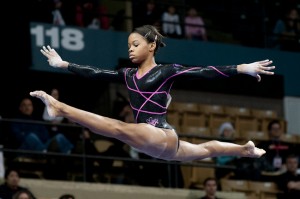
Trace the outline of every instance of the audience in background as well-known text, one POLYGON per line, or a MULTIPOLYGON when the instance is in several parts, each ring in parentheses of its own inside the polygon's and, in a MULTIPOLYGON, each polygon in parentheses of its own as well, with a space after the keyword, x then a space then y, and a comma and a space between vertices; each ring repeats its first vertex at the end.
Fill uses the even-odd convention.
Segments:
POLYGON ((21 100, 18 113, 15 117, 15 119, 20 119, 20 121, 16 121, 11 123, 11 132, 14 140, 13 141, 18 149, 25 150, 29 150, 43 152, 51 151, 54 152, 70 153, 74 145, 62 134, 57 134, 52 137, 51 138, 47 127, 43 124, 38 123, 39 119, 33 115, 34 109, 33 103, 30 97, 26 97, 21 100))
POLYGON ((187 14, 185 17, 185 36, 187 39, 198 40, 206 41, 207 39, 207 37, 205 25, 204 21, 201 16, 198 15, 198 11, 193 7, 192 7, 188 9, 187 14))
POLYGON ((160 27, 161 15, 161 13, 154 0, 148 0, 145 5, 143 5, 141 9, 133 10, 133 12, 136 12, 136 18, 133 20, 137 23, 135 25, 136 27, 141 26, 146 24, 153 25, 157 27, 160 27))
POLYGON ((34 199, 34 198, 31 193, 30 191, 26 190, 19 190, 21 191, 17 191, 13 196, 12 199, 34 199))
POLYGON ((60 196, 59 199, 75 199, 75 196, 71 194, 64 194, 60 196))
POLYGON ((266 141, 260 141, 257 145, 258 147, 263 149, 266 150, 266 154, 258 160, 263 160, 262 162, 261 169, 265 171, 281 171, 285 169, 284 164, 284 160, 286 159, 287 155, 295 152, 295 145, 284 141, 282 140, 283 130, 281 124, 279 120, 275 119, 275 120, 270 121, 268 125, 268 131, 269 139, 266 141))
MULTIPOLYGON (((206 15, 207 20, 213 21, 221 16, 225 16, 226 24, 219 24, 217 20, 210 29, 214 32, 220 33, 212 36, 216 38, 224 33, 232 36, 232 28, 236 28, 240 32, 248 38, 253 38, 253 30, 258 36, 258 46, 272 47, 292 51, 299 51, 300 46, 299 41, 299 22, 297 2, 292 2, 276 1, 276 3, 269 2, 264 6, 256 2, 254 6, 249 6, 238 4, 233 5, 235 9, 241 8, 240 13, 227 13, 225 5, 221 5, 217 3, 211 3, 209 7, 207 3, 201 3, 202 12, 206 15), (278 19, 278 11, 274 10, 274 4, 277 10, 281 10, 285 7, 291 7, 282 18, 278 19), (269 25, 270 20, 275 18, 279 20, 273 25, 269 25), (248 14, 253 9, 260 14, 255 15, 248 14), (268 35, 262 33, 271 28, 271 30, 268 35), (264 23, 255 27, 255 22, 264 23), (269 39, 270 43, 262 42, 267 40, 267 36, 269 39), (238 16, 238 23, 233 19, 238 16)), ((125 14, 129 10, 124 4, 119 6, 119 10, 115 13, 109 13, 109 10, 113 10, 116 8, 110 7, 114 4, 109 4, 105 1, 87 0, 74 1, 64 0, 35 0, 30 2, 29 19, 34 22, 40 22, 83 27, 90 28, 113 29, 119 31, 125 31, 132 27, 124 25, 125 14)), ((198 27, 189 25, 185 25, 185 38, 190 39, 194 39, 207 40, 206 30, 203 18, 196 13, 199 7, 189 1, 174 5, 174 2, 164 2, 156 0, 145 0, 143 1, 132 1, 132 21, 134 28, 146 24, 154 25, 158 27, 162 27, 164 34, 169 37, 182 38, 183 34, 181 28, 180 23, 193 24, 198 24, 203 27, 198 27), (175 10, 187 7, 193 6, 184 16, 183 12, 174 14, 175 10), (162 14, 162 7, 169 7, 169 11, 162 14), (186 17, 189 23, 185 21, 184 17, 186 17)), ((240 37, 234 37, 232 43, 236 44, 242 42, 240 37)), ((228 41, 228 38, 222 37, 219 41, 228 41)), ((252 46, 252 42, 245 44, 252 46)))
POLYGON ((76 17, 76 22, 79 26, 89 28, 96 29, 100 29, 100 21, 99 16, 100 18, 100 13, 98 2, 94 0, 82 0, 77 2, 75 15, 76 17))
MULTIPOLYGON (((25 191, 26 193, 30 195, 29 199, 35 199, 35 197, 28 188, 23 187, 19 185, 20 181, 20 176, 18 170, 13 168, 7 168, 5 172, 5 181, 4 183, 0 185, 0 198, 3 199, 12 199, 14 195, 14 194, 19 193, 16 195, 21 195, 21 193, 22 192, 18 193, 20 191, 25 191)), ((16 199, 20 199, 20 197, 15 196, 16 199)))
MULTIPOLYGON (((50 135, 64 134, 65 137, 74 145, 73 143, 78 140, 77 136, 73 135, 74 134, 71 132, 69 132, 71 128, 66 126, 62 126, 65 124, 66 125, 70 123, 71 122, 67 119, 63 117, 50 117, 45 105, 42 117, 44 121, 51 123, 53 125, 47 125, 48 128, 50 132, 50 135), (69 136, 66 135, 68 134, 69 136), (70 135, 71 133, 72 135, 70 135)), ((50 94, 51 92, 51 96, 58 100, 60 97, 60 93, 58 89, 56 88, 52 88, 50 94)), ((74 130, 74 128, 71 129, 74 130)), ((72 148, 74 147, 73 145, 72 148)))
MULTIPOLYGON (((48 121, 52 123, 53 123, 54 126, 51 128, 55 128, 52 130, 56 131, 57 127, 56 128, 55 124, 60 123, 62 122, 64 118, 62 117, 51 117, 48 112, 46 108, 46 106, 44 107, 43 116, 42 115, 43 119, 43 120, 48 121)), ((59 90, 55 88, 53 88, 50 93, 52 97, 53 97, 58 100, 59 100, 59 90)))
POLYGON ((299 41, 300 35, 300 19, 298 11, 296 7, 292 7, 287 10, 283 18, 277 21, 273 30, 274 38, 273 37, 274 47, 282 50, 291 51, 300 51, 300 45, 299 41))
POLYGON ((202 197, 198 199, 220 199, 220 198, 216 196, 217 190, 217 180, 214 178, 208 177, 210 178, 206 178, 203 183, 205 195, 202 197))
POLYGON ((99 2, 98 11, 100 24, 100 28, 105 30, 109 29, 110 23, 110 19, 108 15, 108 9, 105 4, 101 1, 99 2))
POLYGON ((234 138, 235 130, 235 129, 232 123, 230 122, 225 122, 221 124, 218 130, 219 136, 220 138, 230 140, 234 138))
MULTIPOLYGON (((221 124, 218 130, 219 137, 224 141, 232 142, 233 137, 235 132, 235 129, 232 123, 230 122, 225 122, 221 124)), ((222 166, 231 165, 233 164, 237 157, 235 156, 221 156, 215 158, 215 161, 218 166, 222 166)), ((233 169, 221 168, 216 168, 215 173, 215 174, 218 179, 223 177, 227 177, 229 175, 233 172, 233 169)))
POLYGON ((58 0, 54 0, 54 10, 52 11, 53 19, 53 24, 56 25, 62 26, 66 25, 65 21, 62 15, 61 11, 62 3, 63 5, 62 1, 58 0))
POLYGON ((300 197, 300 176, 298 172, 297 173, 299 162, 299 157, 296 155, 288 155, 286 158, 286 172, 285 172, 279 176, 277 181, 278 187, 278 188, 284 192, 284 193, 278 195, 278 199, 299 199, 300 197))
POLYGON ((182 35, 182 30, 180 22, 180 17, 178 13, 176 11, 176 7, 172 5, 170 5, 166 8, 168 9, 162 14, 162 30, 164 35, 171 38, 180 38, 182 35))

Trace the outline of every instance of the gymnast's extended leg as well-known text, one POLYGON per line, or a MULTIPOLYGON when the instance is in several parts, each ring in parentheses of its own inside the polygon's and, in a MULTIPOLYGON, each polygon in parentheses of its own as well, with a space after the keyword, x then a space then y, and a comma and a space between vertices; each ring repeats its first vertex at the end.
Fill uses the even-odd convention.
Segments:
POLYGON ((159 157, 166 150, 167 146, 168 139, 165 132, 161 129, 155 127, 148 124, 141 124, 127 123, 114 119, 98 115, 93 113, 78 109, 56 100, 54 98, 43 91, 35 91, 30 93, 31 96, 36 97, 42 100, 46 106, 48 112, 50 116, 61 116, 69 119, 89 129, 93 132, 104 136, 109 137, 115 138, 151 156, 155 157, 159 157))
POLYGON ((229 156, 250 157, 257 158, 263 156, 261 155, 265 154, 265 150, 257 148, 252 141, 248 141, 247 143, 243 145, 239 145, 234 143, 227 142, 223 142, 215 140, 210 141, 199 144, 194 144, 184 141, 180 140, 180 142, 178 150, 176 154, 172 159, 172 160, 183 161, 189 161, 198 160, 210 157, 223 156, 229 156))

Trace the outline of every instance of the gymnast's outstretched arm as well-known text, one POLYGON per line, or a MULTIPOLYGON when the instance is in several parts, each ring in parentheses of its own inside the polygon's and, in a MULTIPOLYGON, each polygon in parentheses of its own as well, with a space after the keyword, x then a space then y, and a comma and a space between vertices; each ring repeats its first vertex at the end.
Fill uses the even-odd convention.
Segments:
POLYGON ((257 78, 258 81, 261 81, 261 77, 260 74, 268 75, 272 75, 275 73, 271 70, 275 69, 275 66, 268 66, 273 63, 271 60, 265 59, 267 60, 257 61, 252 63, 246 64, 233 65, 221 66, 203 66, 187 67, 180 65, 178 65, 174 64, 170 69, 174 75, 174 77, 183 78, 185 79, 190 78, 221 78, 233 76, 239 74, 246 74, 257 78))
POLYGON ((107 70, 92 66, 86 65, 80 65, 72 63, 62 60, 62 59, 58 53, 54 49, 49 46, 45 47, 44 45, 42 49, 41 48, 41 53, 48 58, 49 65, 53 67, 59 68, 66 69, 79 75, 84 77, 88 77, 92 79, 109 80, 114 80, 119 81, 124 80, 124 74, 125 68, 117 70, 107 70))

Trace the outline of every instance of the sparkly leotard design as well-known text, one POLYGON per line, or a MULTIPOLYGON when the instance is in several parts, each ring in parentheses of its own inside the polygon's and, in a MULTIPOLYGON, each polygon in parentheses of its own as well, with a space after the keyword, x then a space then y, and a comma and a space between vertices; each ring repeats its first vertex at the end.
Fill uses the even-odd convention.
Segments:
POLYGON ((70 63, 68 67, 68 70, 82 76, 103 80, 104 79, 108 80, 117 79, 125 82, 129 93, 130 102, 134 115, 136 123, 147 123, 160 128, 173 129, 171 125, 168 124, 166 120, 168 96, 173 83, 176 79, 183 78, 187 79, 196 78, 212 78, 229 77, 237 74, 237 66, 235 65, 226 66, 188 67, 176 64, 158 65, 154 67, 141 77, 137 74, 138 68, 124 68, 115 71, 111 70, 104 70, 96 67, 79 65, 70 63))

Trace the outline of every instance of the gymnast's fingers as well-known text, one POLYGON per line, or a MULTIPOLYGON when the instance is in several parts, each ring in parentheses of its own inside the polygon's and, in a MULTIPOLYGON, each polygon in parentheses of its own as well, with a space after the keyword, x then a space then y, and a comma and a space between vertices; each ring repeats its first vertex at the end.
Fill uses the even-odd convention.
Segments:
POLYGON ((258 61, 258 63, 262 64, 265 63, 272 62, 272 60, 267 59, 265 60, 258 61))
POLYGON ((51 48, 48 44, 47 47, 47 48, 49 52, 54 50, 55 49, 51 48))
POLYGON ((43 45, 43 49, 45 53, 49 53, 49 50, 44 46, 43 45))
POLYGON ((275 69, 275 66, 267 66, 269 67, 264 66, 260 66, 260 69, 265 70, 271 70, 275 69))
POLYGON ((40 51, 43 55, 48 56, 48 55, 42 48, 40 51))

